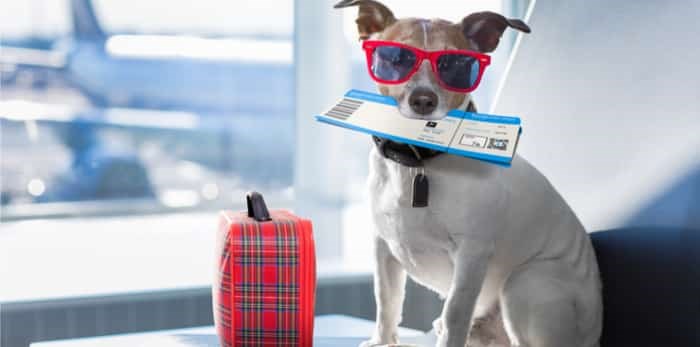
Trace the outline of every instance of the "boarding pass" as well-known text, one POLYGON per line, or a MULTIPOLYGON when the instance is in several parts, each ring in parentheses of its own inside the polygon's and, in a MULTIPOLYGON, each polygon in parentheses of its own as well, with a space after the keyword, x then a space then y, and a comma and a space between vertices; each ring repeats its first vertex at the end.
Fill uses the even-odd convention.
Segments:
POLYGON ((326 112, 315 117, 318 121, 373 135, 394 141, 428 148, 448 153, 486 161, 509 167, 515 152, 521 131, 520 118, 473 113, 455 109, 448 112, 444 118, 437 120, 411 119, 400 115, 396 100, 392 97, 351 89, 343 98, 326 112))

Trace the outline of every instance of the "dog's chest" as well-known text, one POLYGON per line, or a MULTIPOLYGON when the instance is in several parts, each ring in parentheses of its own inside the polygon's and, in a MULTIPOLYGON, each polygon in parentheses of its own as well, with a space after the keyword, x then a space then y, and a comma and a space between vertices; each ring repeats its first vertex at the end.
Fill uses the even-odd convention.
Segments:
POLYGON ((428 178, 428 187, 430 187, 430 177, 422 170, 418 168, 411 168, 387 161, 384 166, 373 171, 369 178, 369 186, 374 217, 386 224, 384 230, 378 230, 385 239, 411 243, 415 240, 424 241, 446 238, 448 235, 442 235, 446 228, 441 221, 436 218, 430 205, 426 207, 413 207, 414 180, 418 174, 425 174, 428 178))
MULTIPOLYGON (((421 172, 419 169, 402 166, 379 157, 374 157, 375 162, 372 167, 368 182, 374 220, 376 224, 378 236, 385 240, 394 256, 399 260, 410 274, 423 279, 436 287, 442 287, 448 283, 442 283, 449 278, 449 274, 435 274, 435 268, 448 271, 452 266, 449 254, 454 247, 454 243, 450 236, 447 226, 440 219, 430 204, 426 207, 412 207, 412 194, 414 177, 421 172)), ((431 178, 430 173, 426 172, 429 182, 431 178)))

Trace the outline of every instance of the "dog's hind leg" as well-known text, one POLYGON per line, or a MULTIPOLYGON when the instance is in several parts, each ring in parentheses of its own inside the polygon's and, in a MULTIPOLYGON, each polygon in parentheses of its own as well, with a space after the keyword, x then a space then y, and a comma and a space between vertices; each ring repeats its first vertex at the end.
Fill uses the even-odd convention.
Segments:
MULTIPOLYGON (((474 321, 471 328, 466 347, 510 347, 510 343, 506 332, 503 326, 502 320, 500 312, 500 308, 497 307, 494 312, 485 317, 477 318, 474 321)), ((444 333, 441 317, 432 322, 434 332, 438 337, 444 333)))
POLYGON ((525 266, 513 272, 506 281, 501 292, 501 308, 505 327, 512 345, 522 347, 548 347, 581 346, 583 336, 579 330, 580 313, 577 307, 577 284, 571 276, 571 270, 564 264, 552 261, 539 261, 525 266))
POLYGON ((485 315, 474 319, 472 325, 469 338, 468 337, 467 347, 510 347, 510 342, 504 327, 502 317, 500 310, 500 305, 497 304, 485 315))

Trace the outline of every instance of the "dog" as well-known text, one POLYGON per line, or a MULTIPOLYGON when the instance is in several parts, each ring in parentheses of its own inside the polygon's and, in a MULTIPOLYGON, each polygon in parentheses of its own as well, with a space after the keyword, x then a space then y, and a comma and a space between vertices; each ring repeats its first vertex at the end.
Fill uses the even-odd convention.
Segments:
MULTIPOLYGON (((508 168, 454 155, 445 154, 426 156, 424 149, 375 139, 377 145, 371 150, 368 183, 372 219, 375 226, 375 259, 374 291, 377 308, 376 329, 372 337, 360 346, 374 346, 398 343, 397 329, 401 320, 406 276, 436 292, 446 300, 441 313, 434 323, 438 347, 490 346, 520 346, 537 347, 598 346, 602 328, 601 282, 595 254, 587 233, 576 215, 545 177, 522 157, 516 155, 508 168), (414 207, 411 202, 417 171, 430 181, 426 207, 414 207), (385 153, 386 148, 400 153, 407 146, 421 162, 419 167, 405 165, 385 153)), ((334 8, 359 7, 357 26, 361 41, 383 40, 417 48, 425 52, 456 50, 489 53, 496 48, 505 29, 510 28, 527 33, 531 30, 524 22, 491 12, 472 13, 456 24, 442 19, 397 19, 385 5, 373 0, 342 0, 334 8)), ((445 89, 446 78, 437 73, 449 73, 439 60, 434 67, 425 58, 407 81, 398 83, 378 83, 379 93, 396 98, 402 117, 427 120, 440 120, 452 108, 476 111, 469 93, 445 89)), ((401 78, 401 68, 409 68, 411 57, 395 55, 380 62, 387 65, 391 73, 379 71, 388 79, 401 78)), ((452 80, 452 87, 468 87, 452 80)), ((378 65, 373 70, 386 68, 378 65)))

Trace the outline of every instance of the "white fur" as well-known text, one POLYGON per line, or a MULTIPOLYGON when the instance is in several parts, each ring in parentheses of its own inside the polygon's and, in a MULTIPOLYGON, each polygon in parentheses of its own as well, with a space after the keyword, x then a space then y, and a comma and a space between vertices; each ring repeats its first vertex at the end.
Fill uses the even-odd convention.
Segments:
MULTIPOLYGON (((542 174, 521 157, 515 156, 510 169, 468 158, 445 154, 425 161, 424 171, 429 181, 429 206, 424 208, 412 208, 411 203, 412 181, 417 171, 384 158, 374 148, 371 153, 368 185, 375 233, 377 325, 375 334, 364 346, 398 343, 397 328, 400 323, 406 274, 446 299, 442 312, 434 324, 438 337, 438 347, 516 346, 539 347, 597 347, 602 327, 601 285, 595 255, 588 235, 572 210, 542 174)), ((448 93, 435 82, 429 62, 424 61, 418 72, 401 87, 392 86, 389 93, 397 98, 401 116, 429 120, 442 119, 448 110, 448 93), (431 88, 438 96, 438 107, 430 115, 418 115, 409 107, 408 97, 416 87, 431 88)), ((425 50, 437 50, 456 46, 427 23, 422 20, 425 50)), ((464 110, 470 99, 469 94, 460 108, 464 110)))
POLYGON ((406 273, 418 282, 437 292, 446 299, 441 316, 435 323, 438 334, 438 346, 464 347, 469 337, 469 346, 509 345, 537 347, 597 346, 602 326, 601 286, 596 260, 588 235, 574 213, 542 174, 521 157, 516 156, 510 169, 454 155, 443 155, 425 161, 425 172, 429 181, 429 206, 425 208, 411 208, 412 179, 417 171, 383 158, 374 148, 370 155, 370 172, 368 183, 376 233, 376 250, 375 295, 377 303, 377 329, 372 339, 362 345, 370 346, 397 342, 397 327, 400 322, 406 273))
POLYGON ((428 27, 430 22, 427 20, 423 20, 420 22, 423 30, 424 43, 424 47, 428 47, 428 27))

